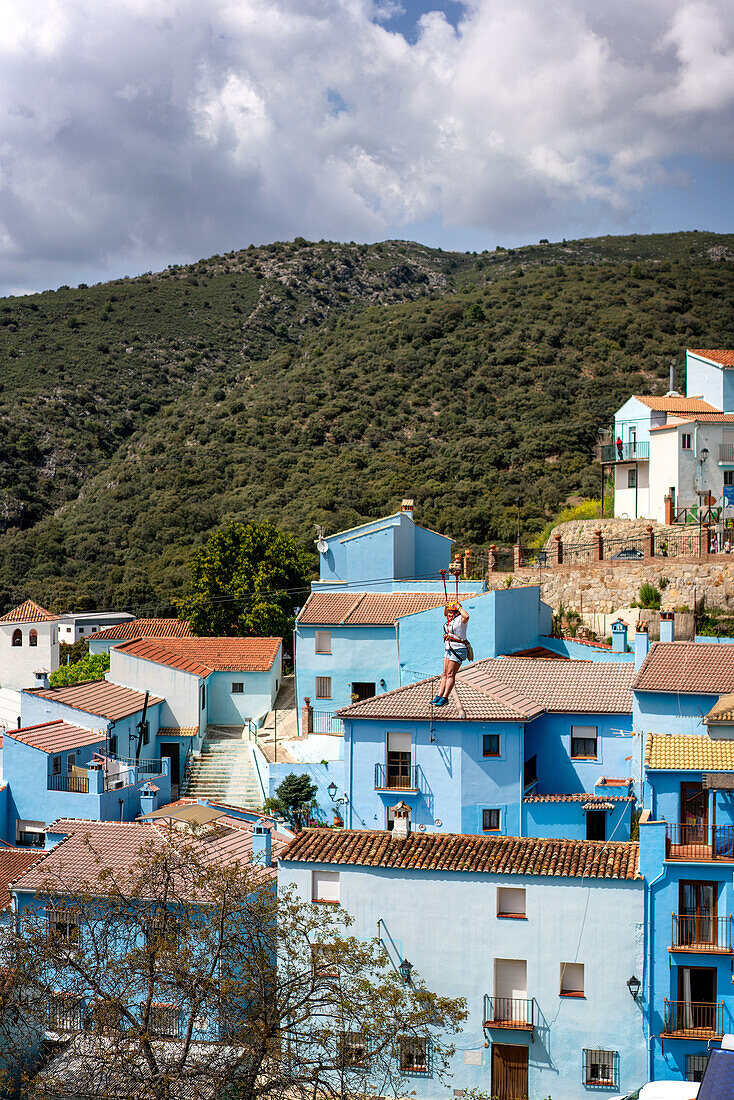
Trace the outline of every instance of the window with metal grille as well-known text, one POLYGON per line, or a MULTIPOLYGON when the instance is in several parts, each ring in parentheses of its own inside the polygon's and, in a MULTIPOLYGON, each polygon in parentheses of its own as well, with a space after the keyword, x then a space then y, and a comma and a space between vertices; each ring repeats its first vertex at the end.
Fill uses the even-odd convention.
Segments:
POLYGON ((344 1066, 352 1068, 358 1068, 366 1066, 367 1060, 367 1045, 364 1033, 357 1031, 347 1031, 340 1034, 340 1050, 341 1060, 344 1066))
POLYGON ((686 1055, 686 1080, 690 1082, 700 1082, 702 1081, 708 1058, 707 1054, 686 1055))
POLYGON ((584 1049, 584 1083, 588 1086, 619 1088, 619 1055, 616 1051, 593 1049, 584 1049))
POLYGON ((483 756, 500 756, 500 734, 485 734, 483 737, 483 756))
POLYGON ((681 448, 684 450, 692 450, 692 433, 682 433, 681 438, 681 448))
POLYGON ((331 677, 315 677, 315 697, 318 699, 330 699, 332 691, 331 681, 331 677))
POLYGON ((637 471, 633 468, 628 470, 628 488, 635 488, 637 484, 637 471))
POLYGON ((400 1070, 407 1074, 428 1073, 428 1040, 424 1037, 404 1037, 399 1038, 399 1060, 400 1070))
POLYGON ((243 682, 233 682, 231 690, 233 694, 244 694, 244 686, 243 682))
POLYGON ((77 915, 72 910, 58 909, 47 909, 47 915, 49 934, 54 938, 69 945, 78 944, 80 937, 80 933, 77 915))
POLYGON ((482 812, 482 827, 483 831, 498 831, 500 828, 500 809, 484 809, 482 812))
POLYGON ((57 1032, 79 1030, 80 1026, 81 1003, 79 998, 71 994, 54 994, 49 997, 47 1008, 47 1029, 57 1032))
POLYGON ((152 1004, 150 1008, 150 1020, 149 1027, 151 1035, 163 1038, 177 1038, 179 1033, 179 1010, 175 1005, 165 1004, 152 1004))
POLYGON ((571 757, 576 758, 597 759, 597 727, 587 726, 571 726, 571 757))

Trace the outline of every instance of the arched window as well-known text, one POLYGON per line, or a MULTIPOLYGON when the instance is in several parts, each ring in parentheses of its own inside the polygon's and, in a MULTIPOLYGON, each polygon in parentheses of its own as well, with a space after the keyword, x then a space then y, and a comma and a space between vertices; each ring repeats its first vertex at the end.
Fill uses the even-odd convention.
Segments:
POLYGON ((36 629, 31 629, 29 636, 29 646, 33 647, 37 647, 38 641, 38 637, 36 629))
POLYGON ((14 630, 12 637, 12 647, 18 647, 22 646, 22 633, 19 628, 14 630))

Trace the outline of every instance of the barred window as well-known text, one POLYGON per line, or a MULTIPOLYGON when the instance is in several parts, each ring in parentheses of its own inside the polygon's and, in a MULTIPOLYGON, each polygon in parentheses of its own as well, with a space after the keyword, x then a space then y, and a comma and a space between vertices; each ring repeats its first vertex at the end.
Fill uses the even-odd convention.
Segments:
POLYGON ((80 939, 80 933, 77 914, 73 910, 59 909, 46 909, 49 931, 49 935, 67 944, 77 944, 80 939))
POLYGON ((178 1038, 179 1032, 179 1011, 177 1006, 169 1004, 154 1004, 150 1005, 150 1018, 149 1027, 151 1035, 163 1038, 178 1038))
POLYGON ((704 1054, 686 1055, 686 1080, 690 1082, 701 1082, 703 1078, 704 1073, 708 1059, 708 1055, 704 1054))
POLYGON ((584 1049, 584 1078, 586 1086, 607 1087, 618 1088, 619 1068, 619 1055, 617 1051, 593 1049, 584 1049))
POLYGON ((399 1038, 399 1063, 401 1071, 408 1074, 424 1073, 428 1072, 428 1040, 424 1037, 404 1037, 399 1038))
POLYGON ((364 1034, 358 1031, 347 1031, 340 1034, 340 1052, 343 1065, 353 1068, 365 1067, 367 1060, 367 1046, 364 1034))
POLYGON ((332 695, 332 688, 331 677, 325 676, 317 676, 315 679, 315 697, 318 699, 330 699, 332 695))
POLYGON ((80 1030, 81 1000, 73 994, 56 993, 50 996, 47 1007, 47 1026, 49 1030, 59 1032, 80 1030))

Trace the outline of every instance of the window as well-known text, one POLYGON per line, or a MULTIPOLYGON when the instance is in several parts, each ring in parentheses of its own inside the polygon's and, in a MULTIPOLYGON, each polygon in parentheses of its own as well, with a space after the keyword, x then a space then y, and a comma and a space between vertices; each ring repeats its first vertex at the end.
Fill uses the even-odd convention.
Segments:
POLYGON ((500 734, 485 734, 483 737, 483 756, 500 756, 500 734))
POLYGON ((526 892, 525 888, 510 887, 498 887, 497 892, 497 917, 525 918, 526 913, 526 892))
POLYGON ((312 875, 312 901, 320 903, 337 904, 340 899, 340 880, 338 871, 313 870, 312 875))
POLYGON ((52 759, 52 775, 56 776, 61 774, 61 756, 54 756, 52 759))
POLYGON ((231 690, 232 694, 244 694, 244 686, 243 682, 233 682, 231 690))
POLYGON ((85 633, 85 628, 83 627, 79 627, 79 634, 82 635, 85 633))
POLYGON ((179 1032, 179 1015, 178 1008, 174 1005, 153 1003, 150 1007, 150 1021, 149 1026, 151 1035, 163 1038, 178 1038, 179 1032))
POLYGON ((327 631, 315 631, 315 654, 331 654, 331 632, 327 631))
POLYGON ((332 945, 324 944, 313 944, 311 947, 311 962, 312 974, 314 979, 325 978, 334 978, 339 976, 338 960, 335 949, 332 945))
POLYGON ((331 685, 331 677, 315 677, 315 697, 318 699, 330 699, 332 690, 331 685))
POLYGON ((571 726, 571 758, 597 759, 597 727, 589 726, 571 726))
POLYGON ((57 640, 56 630, 52 630, 51 640, 53 645, 55 645, 57 640))
POLYGON ((482 830, 486 832, 489 831, 499 831, 500 827, 500 809, 483 809, 482 814, 482 830))
POLYGON ((36 629, 31 629, 29 636, 29 643, 28 643, 30 647, 37 647, 38 643, 38 635, 36 629))
POLYGON ((45 823, 42 821, 34 821, 22 819, 16 819, 16 843, 20 846, 25 846, 41 848, 45 848, 45 823))
POLYGON ((428 1040, 424 1037, 399 1037, 399 1063, 401 1071, 408 1074, 421 1073, 426 1073, 428 1068, 427 1052, 428 1040))
POLYGON ((692 433, 682 433, 681 438, 681 446, 682 450, 692 450, 692 433))
POLYGON ((55 993, 51 995, 48 1002, 47 1017, 47 1025, 50 1030, 58 1032, 76 1030, 80 1029, 81 1003, 79 998, 72 994, 55 993))
POLYGON ((109 751, 111 755, 117 755, 118 747, 118 739, 116 734, 109 737, 109 751))
POLYGON ((12 641, 11 643, 13 647, 22 647, 22 633, 20 629, 14 629, 12 636, 12 641))
POLYGON ((724 486, 734 486, 734 470, 724 470, 724 478, 723 482, 724 486))
POLYGON ((584 1077, 586 1086, 609 1087, 618 1087, 618 1075, 619 1055, 617 1051, 584 1049, 584 1077))
POLYGON ((80 934, 77 915, 73 910, 61 909, 47 909, 47 916, 50 937, 70 945, 77 944, 80 938, 80 934))
POLYGON ((636 469, 632 468, 627 471, 627 487, 631 489, 636 488, 637 482, 637 473, 636 469))
POLYGON ((202 683, 201 690, 201 710, 205 710, 206 700, 206 687, 202 683))
POLYGON ((366 1066, 367 1060, 367 1045, 363 1032, 347 1031, 340 1034, 340 1051, 342 1064, 347 1067, 358 1068, 366 1066))
POLYGON ((75 754, 70 753, 67 758, 67 775, 72 775, 74 770, 75 764, 75 754))
POLYGON ((595 811, 586 811, 586 839, 593 841, 606 841, 606 811, 601 810, 595 811))
POLYGON ((708 1059, 708 1055, 704 1054, 698 1054, 690 1055, 686 1055, 686 1081, 701 1083, 708 1059))
POLYGON ((387 760, 387 770, 386 785, 388 789, 412 789, 411 748, 411 733, 388 733, 386 750, 387 760))
POLYGON ((584 965, 579 963, 561 963, 560 974, 560 995, 571 997, 584 997, 584 965))

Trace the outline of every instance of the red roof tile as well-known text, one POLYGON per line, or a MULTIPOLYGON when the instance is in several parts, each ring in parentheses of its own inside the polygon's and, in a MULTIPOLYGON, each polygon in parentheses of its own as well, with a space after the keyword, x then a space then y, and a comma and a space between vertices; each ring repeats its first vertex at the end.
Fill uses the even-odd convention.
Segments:
POLYGON ((97 744, 106 740, 106 733, 100 730, 89 730, 66 722, 61 719, 51 721, 14 730, 10 729, 5 732, 7 737, 50 754, 88 745, 97 744))
POLYGON ((50 612, 42 607, 33 600, 26 600, 22 604, 6 613, 0 617, 0 623, 23 623, 49 621, 57 621, 61 616, 50 612))
POLYGON ((192 637, 189 622, 176 619, 134 619, 97 632, 92 637, 96 640, 129 640, 144 637, 192 637))
POLYGON ((546 648, 542 646, 531 647, 531 648, 514 652, 506 655, 508 657, 520 659, 527 659, 527 658, 552 660, 562 660, 567 661, 571 659, 568 656, 546 648))
MULTIPOLYGON (((103 680, 99 680, 69 686, 32 689, 27 689, 26 693, 113 721, 135 714, 143 709, 146 694, 103 680)), ((153 706, 163 702, 162 698, 149 696, 148 706, 153 706)))
POLYGON ((635 690, 642 691, 722 695, 734 691, 734 644, 713 644, 689 642, 655 642, 651 647, 634 681, 635 690))
POLYGON ((27 871, 42 859, 44 854, 42 852, 3 846, 0 850, 0 908, 4 910, 10 906, 11 898, 8 887, 17 877, 27 871))
POLYGON ((687 349, 693 354, 703 357, 726 367, 734 367, 734 351, 730 350, 702 349, 687 349))
MULTIPOLYGON (((434 720, 449 721, 463 720, 524 722, 542 713, 543 708, 519 692, 508 689, 502 682, 481 690, 457 678, 454 689, 446 706, 433 709, 434 720)), ((430 701, 435 696, 440 676, 436 676, 353 704, 339 711, 339 715, 346 718, 417 719, 429 720, 431 709, 430 701)))
POLYGON ((721 412, 715 406, 699 397, 686 397, 681 395, 671 396, 658 396, 634 395, 635 399, 644 404, 652 410, 673 414, 678 413, 721 412))
MULTIPOLYGON (((366 593, 312 592, 296 619, 302 625, 392 626, 398 618, 444 605, 445 599, 442 593, 414 592, 372 592, 366 593)), ((469 598, 470 594, 463 594, 462 598, 469 598)))
POLYGON ((561 803, 572 802, 595 803, 631 802, 636 800, 633 795, 607 795, 582 793, 568 794, 537 794, 525 796, 524 803, 537 803, 544 802, 561 803))
POLYGON ((639 848, 637 843, 506 837, 494 837, 432 833, 413 833, 405 840, 394 840, 389 832, 348 830, 307 829, 298 834, 281 855, 281 860, 286 861, 397 868, 405 870, 436 870, 441 871, 621 879, 638 879, 639 848))
POLYGON ((235 637, 229 638, 192 637, 175 639, 136 639, 116 646, 115 651, 205 677, 214 671, 247 672, 268 671, 272 668, 282 644, 281 638, 265 637, 235 637))

